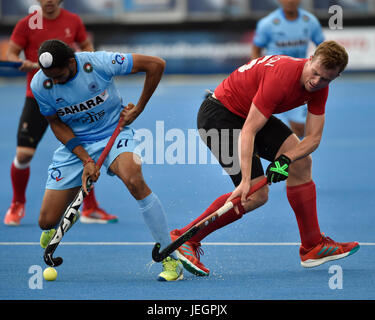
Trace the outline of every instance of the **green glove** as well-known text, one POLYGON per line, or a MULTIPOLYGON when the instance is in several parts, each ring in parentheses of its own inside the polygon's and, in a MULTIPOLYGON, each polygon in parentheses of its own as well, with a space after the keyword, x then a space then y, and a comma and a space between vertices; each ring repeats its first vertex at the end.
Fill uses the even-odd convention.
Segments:
POLYGON ((288 177, 288 172, 291 161, 288 157, 284 155, 281 155, 271 163, 268 167, 266 171, 266 173, 267 179, 269 183, 274 183, 286 180, 288 177))

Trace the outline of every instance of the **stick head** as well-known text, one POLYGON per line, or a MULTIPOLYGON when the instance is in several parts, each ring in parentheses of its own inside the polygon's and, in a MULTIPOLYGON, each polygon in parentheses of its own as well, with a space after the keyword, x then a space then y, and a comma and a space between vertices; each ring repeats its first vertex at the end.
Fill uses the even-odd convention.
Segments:
MULTIPOLYGON (((60 241, 59 241, 52 243, 51 242, 57 235, 57 233, 55 233, 54 237, 52 237, 49 243, 45 249, 43 257, 45 262, 48 266, 55 267, 56 267, 62 264, 63 260, 61 257, 57 257, 55 258, 54 259, 53 254, 57 247, 60 241)), ((61 227, 60 227, 61 229, 63 228, 61 227)))
POLYGON ((44 255, 44 260, 46 264, 52 267, 56 267, 62 264, 63 263, 63 259, 60 257, 55 257, 57 258, 52 257, 52 253, 49 253, 44 255))
POLYGON ((160 243, 156 243, 154 246, 154 247, 152 251, 152 257, 155 262, 160 262, 166 257, 163 257, 162 253, 161 255, 159 251, 161 246, 160 243))

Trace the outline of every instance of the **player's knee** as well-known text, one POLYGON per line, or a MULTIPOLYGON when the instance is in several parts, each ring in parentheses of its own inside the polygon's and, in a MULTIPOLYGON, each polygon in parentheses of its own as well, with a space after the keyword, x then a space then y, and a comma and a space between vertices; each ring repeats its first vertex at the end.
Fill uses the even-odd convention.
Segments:
POLYGON ((269 191, 268 186, 265 186, 252 195, 249 200, 245 203, 244 208, 246 213, 251 211, 264 205, 268 200, 268 195, 269 191))
POLYGON ((17 161, 21 164, 25 164, 30 163, 35 153, 35 149, 26 147, 17 147, 16 152, 16 157, 17 161))
POLYGON ((258 200, 257 201, 258 205, 261 206, 265 204, 268 200, 268 195, 269 193, 268 186, 266 186, 259 190, 257 197, 258 200))
POLYGON ((254 202, 255 202, 257 207, 259 207, 265 204, 268 200, 268 196, 269 190, 267 185, 259 190, 254 194, 255 197, 254 202))
POLYGON ((294 162, 290 165, 289 172, 289 176, 290 178, 294 178, 301 179, 308 178, 311 176, 312 166, 312 160, 311 156, 307 156, 294 162))
POLYGON ((31 161, 33 157, 33 155, 22 153, 17 153, 17 161, 21 164, 26 164, 30 162, 31 162, 31 161))
POLYGON ((42 212, 41 213, 38 221, 39 227, 43 230, 48 230, 54 228, 56 225, 57 223, 58 222, 53 219, 47 216, 49 215, 42 212))

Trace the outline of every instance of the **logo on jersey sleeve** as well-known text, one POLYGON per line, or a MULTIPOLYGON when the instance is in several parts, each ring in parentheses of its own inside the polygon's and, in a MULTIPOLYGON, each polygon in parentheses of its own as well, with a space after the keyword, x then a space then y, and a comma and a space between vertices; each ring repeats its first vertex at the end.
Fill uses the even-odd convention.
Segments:
POLYGON ((77 104, 60 108, 57 111, 57 115, 61 117, 63 117, 67 115, 73 115, 82 112, 86 112, 93 108, 98 106, 102 104, 108 99, 109 95, 107 90, 105 90, 105 91, 94 97, 86 101, 81 102, 77 104))
POLYGON ((93 71, 93 67, 91 63, 88 62, 84 64, 83 69, 85 72, 90 73, 93 71))
POLYGON ((53 87, 53 83, 51 79, 46 79, 43 83, 43 87, 48 90, 52 88, 53 87))

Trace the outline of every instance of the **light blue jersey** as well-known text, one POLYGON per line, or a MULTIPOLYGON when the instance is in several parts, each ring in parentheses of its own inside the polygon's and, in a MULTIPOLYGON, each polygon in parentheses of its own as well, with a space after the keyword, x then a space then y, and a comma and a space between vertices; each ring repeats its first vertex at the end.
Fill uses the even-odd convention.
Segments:
POLYGON ((256 46, 266 49, 266 54, 269 55, 277 54, 278 55, 282 54, 298 58, 306 58, 309 42, 311 41, 318 45, 324 41, 324 37, 321 26, 316 17, 305 10, 301 9, 298 9, 299 14, 297 19, 292 21, 286 19, 282 8, 279 8, 260 20, 257 24, 255 35, 253 41, 256 46))
MULTIPOLYGON (((298 8, 298 17, 293 21, 286 19, 283 9, 279 8, 260 20, 257 25, 253 42, 256 46, 266 49, 266 55, 286 55, 298 58, 306 58, 310 41, 317 45, 324 41, 324 37, 320 23, 315 16, 303 9, 298 8)), ((300 123, 306 122, 307 108, 305 105, 304 107, 296 108, 284 113, 281 117, 285 117, 289 121, 300 123)))
MULTIPOLYGON (((133 65, 133 59, 131 54, 125 54, 106 52, 82 52, 75 54, 77 65, 77 72, 74 78, 63 84, 54 84, 41 70, 37 72, 31 83, 31 88, 39 106, 41 112, 44 116, 57 115, 63 122, 69 126, 80 140, 82 145, 94 161, 97 161, 116 127, 122 110, 122 99, 115 86, 113 77, 119 75, 125 75, 131 72, 133 65)), ((48 173, 46 185, 47 189, 63 190, 80 186, 83 168, 81 160, 73 153, 66 148, 64 144, 60 144, 53 154, 52 162, 48 169, 48 173)), ((109 169, 111 164, 121 153, 130 152, 142 157, 136 149, 139 142, 135 137, 135 131, 127 126, 121 131, 103 164, 107 169, 107 173, 112 175, 109 169)))
POLYGON ((71 128, 76 136, 83 142, 97 141, 110 136, 117 125, 122 106, 122 99, 114 83, 113 77, 119 75, 125 75, 131 72, 133 64, 132 54, 124 54, 109 52, 99 51, 97 52, 83 52, 75 53, 77 65, 77 72, 74 78, 63 84, 53 84, 52 80, 45 76, 42 70, 38 71, 32 80, 31 87, 33 93, 38 103, 41 113, 45 116, 50 116, 55 114, 66 124, 71 128))

